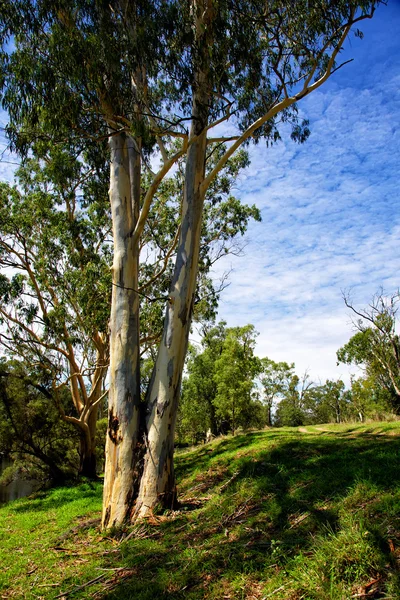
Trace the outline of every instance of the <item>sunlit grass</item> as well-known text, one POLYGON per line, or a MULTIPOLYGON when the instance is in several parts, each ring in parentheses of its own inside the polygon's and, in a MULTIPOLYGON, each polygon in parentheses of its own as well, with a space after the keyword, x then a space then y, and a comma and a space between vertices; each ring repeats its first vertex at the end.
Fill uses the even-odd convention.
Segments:
POLYGON ((400 470, 400 422, 317 426, 256 432, 224 438, 179 454, 176 460, 181 507, 179 511, 155 515, 151 520, 135 525, 129 541, 119 541, 102 536, 93 524, 81 529, 78 525, 99 516, 101 490, 99 485, 56 490, 36 499, 18 501, 0 510, 1 541, 0 560, 5 569, 0 580, 3 587, 0 598, 52 598, 69 591, 68 598, 83 598, 155 600, 159 598, 182 599, 310 600, 364 598, 400 598, 400 470))
POLYGON ((59 580, 79 582, 83 572, 92 572, 96 564, 101 564, 102 558, 96 558, 97 549, 94 540, 94 532, 91 522, 100 516, 102 488, 101 484, 86 483, 75 487, 65 488, 58 488, 48 492, 38 493, 29 498, 17 500, 0 509, 0 598, 49 598, 54 596, 52 588, 57 589, 59 580), (86 551, 91 559, 83 558, 86 551), (67 536, 70 529, 77 530, 67 536))

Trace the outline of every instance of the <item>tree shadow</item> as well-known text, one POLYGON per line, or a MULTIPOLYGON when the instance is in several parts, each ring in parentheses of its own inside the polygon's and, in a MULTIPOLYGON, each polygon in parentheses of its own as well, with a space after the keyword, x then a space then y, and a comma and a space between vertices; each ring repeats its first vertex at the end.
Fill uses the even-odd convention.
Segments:
MULTIPOLYGON (((198 506, 191 506, 154 525, 146 524, 138 537, 122 544, 118 563, 135 574, 109 583, 109 589, 98 589, 92 597, 104 600, 131 598, 150 600, 161 598, 198 600, 208 597, 221 598, 233 592, 224 590, 225 583, 246 576, 254 582, 264 580, 267 569, 281 569, 298 554, 311 552, 316 536, 333 533, 341 527, 337 506, 358 484, 367 482, 383 493, 389 493, 400 485, 398 458, 400 454, 400 440, 389 436, 374 437, 373 445, 369 436, 309 436, 305 439, 300 435, 274 446, 272 442, 276 436, 282 442, 282 434, 259 432, 222 440, 212 450, 214 456, 237 452, 240 456, 233 458, 220 491, 198 506), (264 441, 269 444, 241 454, 241 449, 264 441), (248 488, 248 496, 243 492, 248 488)), ((192 469, 209 468, 209 449, 205 446, 196 452, 190 465, 179 461, 178 470, 182 477, 192 469)), ((390 550, 383 536, 375 531, 373 541, 390 560, 390 550)), ((105 568, 115 565, 114 556, 104 562, 105 568)))

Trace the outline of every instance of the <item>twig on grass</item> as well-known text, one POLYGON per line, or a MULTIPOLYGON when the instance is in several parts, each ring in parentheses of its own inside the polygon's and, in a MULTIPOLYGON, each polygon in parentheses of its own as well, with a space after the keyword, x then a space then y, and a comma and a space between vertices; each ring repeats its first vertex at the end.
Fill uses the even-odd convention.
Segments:
POLYGON ((59 594, 60 595, 55 596, 55 600, 59 598, 63 598, 68 596, 69 595, 96 583, 97 583, 103 579, 107 576, 107 573, 103 573, 103 574, 79 586, 74 586, 76 587, 71 588, 67 591, 59 594))
POLYGON ((285 585, 284 587, 283 585, 278 588, 274 590, 262 598, 262 600, 265 600, 273 595, 278 592, 284 589, 285 585))
POLYGON ((237 478, 240 472, 241 471, 236 471, 229 480, 219 487, 219 492, 221 492, 227 488, 230 484, 233 481, 237 478))

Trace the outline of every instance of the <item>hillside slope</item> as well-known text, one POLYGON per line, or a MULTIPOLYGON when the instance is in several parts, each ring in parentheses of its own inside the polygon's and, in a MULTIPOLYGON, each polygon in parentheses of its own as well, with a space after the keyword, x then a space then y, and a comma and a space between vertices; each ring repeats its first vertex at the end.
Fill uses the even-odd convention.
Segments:
POLYGON ((178 511, 158 515, 129 529, 104 536, 97 530, 102 486, 85 484, 76 488, 61 488, 31 499, 22 499, 0 510, 0 598, 79 598, 155 600, 159 598, 186 599, 309 600, 363 598, 400 598, 400 423, 317 427, 270 430, 221 439, 176 456, 181 506, 178 511))

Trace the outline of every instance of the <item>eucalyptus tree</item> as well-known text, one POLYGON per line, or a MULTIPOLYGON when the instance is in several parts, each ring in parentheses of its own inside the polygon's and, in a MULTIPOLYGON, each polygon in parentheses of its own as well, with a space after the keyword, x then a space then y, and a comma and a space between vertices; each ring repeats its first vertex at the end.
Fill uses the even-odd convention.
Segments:
POLYGON ((302 425, 306 422, 310 404, 314 384, 310 379, 306 371, 301 378, 293 373, 283 396, 278 405, 275 420, 276 424, 280 426, 297 426, 302 425))
POLYGON ((114 249, 111 330, 110 397, 103 526, 121 523, 124 519, 147 514, 159 501, 170 506, 176 497, 173 463, 173 439, 180 385, 196 289, 204 198, 220 171, 241 145, 265 139, 269 144, 280 140, 279 122, 291 123, 293 139, 304 142, 309 132, 306 122, 298 123, 297 102, 324 84, 338 67, 336 60, 353 25, 372 15, 378 1, 299 0, 294 2, 250 0, 126 1, 103 2, 24 0, 5 2, 3 40, 11 30, 15 35, 14 51, 4 50, 3 100, 11 115, 9 133, 18 148, 39 135, 76 141, 108 139, 110 148, 110 196, 113 224, 114 249), (181 157, 185 157, 185 182, 181 204, 181 225, 178 237, 174 270, 165 310, 164 330, 144 406, 140 405, 139 308, 138 280, 140 240, 158 187, 181 157), (205 169, 213 145, 225 141, 228 146, 213 168, 205 169), (153 172, 148 156, 157 148, 160 166, 153 172), (149 185, 142 186, 144 168, 150 171, 149 185))
POLYGON ((295 363, 289 364, 285 362, 276 362, 266 357, 261 359, 261 364, 260 381, 262 386, 263 402, 267 409, 267 425, 272 427, 273 421, 272 414, 273 408, 275 403, 284 397, 287 392, 294 373, 295 363))
POLYGON ((358 378, 352 377, 351 382, 350 399, 349 412, 351 418, 360 420, 360 422, 364 422, 368 418, 375 420, 384 420, 385 415, 392 412, 391 393, 384 387, 382 387, 376 377, 372 376, 368 377, 360 377, 358 378))
POLYGON ((353 364, 365 369, 367 377, 375 380, 377 386, 385 390, 389 395, 392 408, 397 414, 400 410, 400 341, 396 329, 397 325, 400 296, 399 292, 386 296, 382 291, 373 297, 368 307, 358 310, 347 296, 345 302, 355 318, 353 322, 356 332, 344 346, 337 351, 338 361, 347 364, 353 364))
POLYGON ((345 389, 345 385, 343 381, 339 379, 337 380, 326 380, 325 384, 312 387, 308 392, 306 405, 308 422, 321 423, 333 422, 340 423, 348 419, 350 415, 350 410, 352 399, 352 393, 345 389))
POLYGON ((216 414, 227 422, 233 435, 240 426, 244 428, 254 425, 260 425, 260 417, 257 410, 261 406, 256 403, 255 392, 255 380, 261 369, 260 361, 254 354, 257 333, 253 325, 247 325, 243 327, 236 327, 227 329, 225 338, 223 342, 220 354, 215 363, 214 379, 216 386, 216 392, 214 403, 216 414))
POLYGON ((179 412, 179 431, 181 435, 190 435, 193 441, 205 440, 208 430, 213 436, 232 431, 234 434, 238 427, 262 426, 262 405, 256 392, 256 378, 260 371, 261 363, 254 353, 257 334, 253 325, 231 328, 226 328, 226 322, 222 322, 206 330, 200 348, 190 345, 182 388, 182 397, 179 412))
POLYGON ((110 275, 109 270, 111 254, 109 209, 106 196, 99 197, 88 205, 88 198, 99 183, 94 174, 66 151, 55 150, 42 167, 36 159, 29 159, 17 174, 18 185, 0 184, 0 264, 2 271, 0 278, 0 345, 2 353, 28 364, 35 373, 35 379, 42 382, 43 406, 47 402, 49 416, 56 408, 62 420, 73 425, 79 433, 80 474, 96 478, 96 425, 99 406, 104 395, 104 382, 109 360, 109 336, 108 332, 110 275), (74 411, 65 406, 65 390, 69 388, 74 411))
POLYGON ((182 385, 182 395, 178 413, 180 437, 191 437, 192 441, 205 440, 208 430, 214 437, 222 432, 222 418, 216 414, 215 400, 217 393, 217 385, 215 380, 216 362, 221 354, 224 342, 227 335, 226 322, 221 322, 214 326, 206 329, 199 347, 193 344, 189 345, 189 349, 186 362, 185 375, 182 385))

